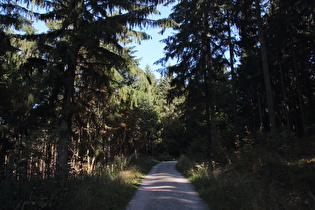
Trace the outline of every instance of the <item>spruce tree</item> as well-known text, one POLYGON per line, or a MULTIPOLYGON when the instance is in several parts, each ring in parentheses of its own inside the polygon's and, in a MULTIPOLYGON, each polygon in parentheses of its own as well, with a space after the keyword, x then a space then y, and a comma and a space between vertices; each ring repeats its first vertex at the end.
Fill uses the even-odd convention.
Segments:
POLYGON ((179 26, 174 29, 179 32, 163 41, 168 45, 165 47, 166 53, 165 58, 160 61, 165 63, 170 59, 177 59, 177 64, 167 68, 170 75, 176 75, 171 83, 174 88, 170 92, 172 97, 186 95, 186 100, 187 110, 197 108, 203 112, 203 118, 206 122, 205 132, 207 137, 208 155, 215 149, 217 142, 216 131, 215 84, 216 72, 221 70, 219 65, 213 63, 221 63, 223 51, 225 29, 224 28, 225 22, 223 15, 222 5, 220 1, 182 1, 173 7, 173 12, 170 16, 179 26), (201 99, 201 104, 195 104, 201 99))
MULTIPOLYGON (((155 8, 159 1, 112 1, 108 2, 100 1, 67 0, 63 1, 54 1, 45 3, 49 10, 44 14, 39 15, 39 19, 52 23, 50 30, 46 33, 40 35, 29 37, 38 40, 38 48, 42 56, 40 59, 47 63, 47 73, 57 75, 54 80, 54 89, 48 94, 56 94, 62 97, 62 102, 59 103, 60 109, 57 113, 59 132, 57 164, 57 175, 62 179, 67 178, 68 166, 68 148, 71 141, 72 131, 72 119, 76 108, 75 95, 81 89, 76 87, 79 77, 91 77, 92 81, 94 79, 108 85, 115 80, 115 74, 128 74, 132 60, 129 49, 123 47, 123 40, 131 40, 135 39, 139 40, 148 38, 148 34, 131 30, 135 26, 143 27, 160 25, 161 23, 147 19, 148 15, 156 12, 155 8)), ((85 84, 87 88, 90 84, 85 84)))

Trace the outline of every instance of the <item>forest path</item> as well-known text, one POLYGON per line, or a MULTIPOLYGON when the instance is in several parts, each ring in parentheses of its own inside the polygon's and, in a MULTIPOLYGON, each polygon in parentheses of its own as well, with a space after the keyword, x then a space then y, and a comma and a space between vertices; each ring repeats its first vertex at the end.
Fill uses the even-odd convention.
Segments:
POLYGON ((144 179, 140 187, 133 198, 129 203, 126 210, 157 210, 161 209, 178 210, 190 209, 207 210, 208 208, 205 202, 201 200, 199 196, 195 190, 192 184, 176 170, 176 165, 177 161, 169 161, 160 163, 153 167, 149 173, 144 179))

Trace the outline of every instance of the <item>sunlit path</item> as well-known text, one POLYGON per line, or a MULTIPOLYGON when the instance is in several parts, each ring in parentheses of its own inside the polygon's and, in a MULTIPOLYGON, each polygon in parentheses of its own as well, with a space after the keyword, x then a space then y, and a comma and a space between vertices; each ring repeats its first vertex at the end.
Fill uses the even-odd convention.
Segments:
POLYGON ((200 199, 197 193, 191 183, 178 172, 175 167, 176 165, 176 161, 170 161, 161 163, 155 166, 145 178, 142 183, 136 194, 127 207, 127 210, 164 209, 196 209, 203 210, 208 209, 207 205, 200 199))

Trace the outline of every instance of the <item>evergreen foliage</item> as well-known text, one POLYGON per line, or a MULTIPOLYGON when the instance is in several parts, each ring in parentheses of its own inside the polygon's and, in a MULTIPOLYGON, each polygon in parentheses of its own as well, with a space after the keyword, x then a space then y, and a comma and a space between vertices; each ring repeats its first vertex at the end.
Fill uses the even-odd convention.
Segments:
POLYGON ((180 107, 185 119, 182 124, 187 137, 186 151, 195 154, 205 153, 200 157, 219 154, 235 150, 235 144, 262 143, 260 137, 270 133, 271 138, 263 143, 276 142, 282 132, 291 132, 298 136, 312 135, 314 120, 308 117, 313 112, 309 108, 314 102, 314 96, 306 91, 314 92, 314 82, 313 55, 313 51, 303 52, 299 50, 310 48, 306 45, 313 46, 314 40, 314 31, 309 28, 314 25, 314 5, 303 5, 294 1, 220 1, 194 0, 192 1, 180 1, 173 8, 173 13, 168 17, 177 23, 175 29, 177 33, 165 39, 165 57, 160 59, 159 63, 166 64, 169 59, 175 59, 178 63, 165 68, 165 73, 173 76, 168 97, 172 99, 179 96, 184 96, 185 100, 180 107), (294 19, 298 17, 298 21, 291 21, 287 14, 294 19), (296 15, 301 11, 306 15, 296 15), (237 59, 239 66, 234 66, 237 59), (203 149, 208 143, 208 150, 203 149))
POLYGON ((110 171, 118 156, 125 157, 142 155, 178 157, 182 154, 188 154, 198 160, 213 158, 222 164, 230 162, 228 157, 242 151, 261 146, 270 152, 281 153, 288 145, 288 139, 295 142, 291 145, 299 145, 299 138, 306 138, 310 143, 314 137, 315 66, 315 4, 311 1, 280 0, 254 1, 232 0, 192 0, 174 1, 142 0, 102 1, 96 0, 22 1, 0 1, 0 181, 4 184, 13 182, 18 186, 34 181, 43 182, 56 179, 61 186, 70 178, 75 180, 84 174, 110 171), (144 30, 151 27, 159 27, 162 33, 170 26, 176 32, 162 41, 166 44, 164 58, 155 58, 165 66, 172 58, 176 64, 165 67, 162 78, 156 78, 149 66, 141 70, 133 54, 135 48, 130 45, 151 38, 144 30), (150 15, 159 13, 156 8, 159 4, 174 5, 169 18, 157 20, 150 19, 150 15), (44 32, 36 32, 35 21, 43 21, 49 29, 44 32))

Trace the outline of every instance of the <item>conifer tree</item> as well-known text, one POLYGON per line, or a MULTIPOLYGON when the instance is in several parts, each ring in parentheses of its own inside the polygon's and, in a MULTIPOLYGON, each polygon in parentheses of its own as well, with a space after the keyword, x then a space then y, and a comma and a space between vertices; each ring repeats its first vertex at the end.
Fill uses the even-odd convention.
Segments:
POLYGON ((264 35, 263 24, 261 17, 261 13, 260 0, 256 0, 255 3, 257 19, 258 33, 259 37, 262 61, 264 75, 264 79, 266 91, 266 95, 268 107, 268 113, 271 132, 272 132, 273 136, 277 136, 278 132, 276 121, 275 111, 273 99, 273 94, 271 84, 271 79, 269 71, 267 54, 266 43, 264 35))
MULTIPOLYGON (((152 13, 156 13, 155 7, 160 2, 156 1, 121 1, 117 2, 113 1, 106 2, 100 1, 67 0, 63 1, 53 1, 44 3, 49 8, 48 12, 39 16, 41 20, 53 23, 48 32, 34 37, 34 39, 38 39, 39 49, 43 56, 37 60, 43 60, 48 65, 47 70, 48 74, 52 74, 57 75, 54 80, 55 86, 50 94, 59 95, 63 98, 61 103, 59 103, 60 111, 57 115, 59 126, 59 134, 57 164, 57 174, 61 179, 65 179, 68 169, 68 147, 71 141, 72 125, 73 114, 76 108, 75 97, 80 88, 76 89, 76 86, 78 77, 90 77, 101 82, 98 84, 108 85, 115 80, 115 74, 128 74, 132 62, 132 57, 130 57, 130 51, 122 46, 123 40, 130 40, 134 39, 139 40, 149 38, 147 34, 131 30, 135 26, 143 27, 160 25, 161 23, 147 19, 147 16, 152 13)), ((85 87, 90 86, 87 83, 85 87)))
POLYGON ((216 72, 221 70, 219 65, 214 65, 214 63, 222 63, 222 52, 224 28, 225 21, 222 17, 221 3, 218 1, 182 1, 173 8, 173 12, 170 16, 179 26, 175 29, 179 32, 163 41, 168 45, 165 47, 166 53, 166 57, 160 61, 166 63, 168 59, 172 58, 177 60, 177 64, 167 68, 170 75, 176 75, 172 81, 173 88, 170 93, 172 97, 183 95, 186 96, 187 109, 194 109, 200 105, 195 104, 197 101, 202 100, 202 107, 197 108, 204 111, 203 116, 206 123, 208 153, 212 152, 217 142, 216 136, 215 95, 215 82, 216 72))

